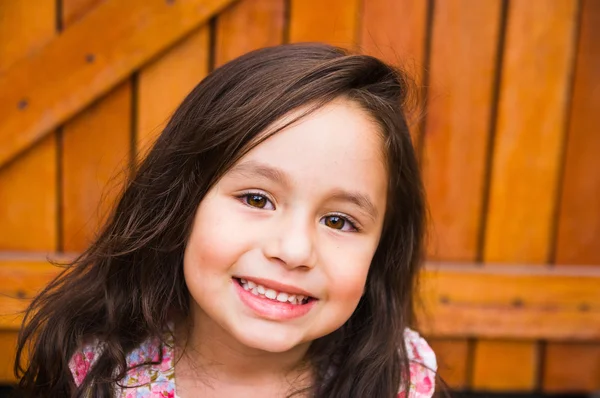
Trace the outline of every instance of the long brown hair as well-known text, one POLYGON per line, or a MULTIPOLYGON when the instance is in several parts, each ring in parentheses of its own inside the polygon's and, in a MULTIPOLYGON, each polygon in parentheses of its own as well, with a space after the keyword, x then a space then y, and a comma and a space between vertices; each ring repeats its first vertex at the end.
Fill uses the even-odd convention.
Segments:
POLYGON ((19 337, 15 369, 22 391, 31 396, 55 397, 112 396, 114 386, 127 373, 126 354, 150 337, 163 339, 166 325, 174 313, 185 317, 189 311, 190 296, 183 277, 183 255, 196 209, 208 190, 240 157, 257 144, 257 137, 276 121, 299 107, 309 106, 309 112, 334 99, 342 96, 360 105, 379 125, 383 134, 389 173, 389 196, 383 232, 369 271, 365 293, 352 316, 340 329, 312 343, 307 355, 317 374, 312 394, 317 397, 395 397, 401 383, 408 392, 409 363, 401 332, 412 322, 413 291, 420 264, 424 229, 424 202, 420 177, 403 107, 408 92, 406 76, 372 56, 350 54, 341 49, 322 44, 295 44, 262 49, 245 55, 217 69, 196 86, 180 106, 127 185, 110 218, 93 244, 35 298, 27 311, 19 337), (81 385, 76 388, 68 367, 69 359, 82 343, 91 339, 101 342, 105 348, 81 385))

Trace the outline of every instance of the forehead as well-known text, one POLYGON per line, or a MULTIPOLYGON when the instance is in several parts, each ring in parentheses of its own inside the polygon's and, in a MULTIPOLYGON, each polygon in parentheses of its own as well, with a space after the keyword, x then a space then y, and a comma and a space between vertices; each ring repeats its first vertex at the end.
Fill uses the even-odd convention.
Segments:
MULTIPOLYGON (((268 138, 245 155, 237 164, 259 162, 279 169, 297 184, 309 182, 319 188, 364 189, 374 196, 385 195, 387 184, 387 173, 383 145, 382 134, 379 127, 366 112, 354 103, 348 100, 338 99, 307 115, 288 127, 268 138)), ((288 117, 293 118, 305 111, 300 110, 288 117)))

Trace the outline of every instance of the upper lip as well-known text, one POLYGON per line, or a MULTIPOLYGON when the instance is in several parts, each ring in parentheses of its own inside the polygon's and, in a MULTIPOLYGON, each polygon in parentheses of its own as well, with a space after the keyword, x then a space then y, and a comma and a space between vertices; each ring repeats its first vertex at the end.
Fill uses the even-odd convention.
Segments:
POLYGON ((289 293, 297 295, 303 295, 309 297, 315 298, 314 295, 298 287, 281 283, 268 279, 246 276, 236 276, 236 278, 254 282, 259 285, 281 292, 289 293))

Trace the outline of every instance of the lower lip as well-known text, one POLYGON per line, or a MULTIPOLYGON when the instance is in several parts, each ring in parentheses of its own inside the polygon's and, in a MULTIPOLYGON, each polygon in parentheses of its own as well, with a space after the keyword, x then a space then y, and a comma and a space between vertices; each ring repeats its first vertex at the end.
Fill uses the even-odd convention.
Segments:
POLYGON ((262 318, 273 320, 289 320, 301 317, 308 313, 313 308, 317 301, 313 299, 307 303, 298 305, 278 301, 259 296, 254 295, 249 291, 244 290, 242 286, 238 283, 236 279, 232 279, 232 282, 242 302, 262 318))

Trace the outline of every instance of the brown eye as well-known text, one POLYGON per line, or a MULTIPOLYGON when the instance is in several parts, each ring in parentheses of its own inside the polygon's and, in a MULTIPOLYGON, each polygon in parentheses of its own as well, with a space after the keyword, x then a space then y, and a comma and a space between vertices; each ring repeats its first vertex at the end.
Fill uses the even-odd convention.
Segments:
POLYGON ((248 205, 258 208, 263 208, 265 207, 267 203, 267 199, 263 196, 261 195, 251 194, 249 195, 248 195, 246 200, 248 205))
POLYGON ((241 201, 244 205, 254 208, 264 210, 275 210, 275 206, 271 199, 267 195, 259 193, 247 193, 237 197, 237 199, 241 201))
POLYGON ((341 217, 337 216, 329 216, 325 218, 325 225, 331 228, 342 230, 346 221, 341 217))

